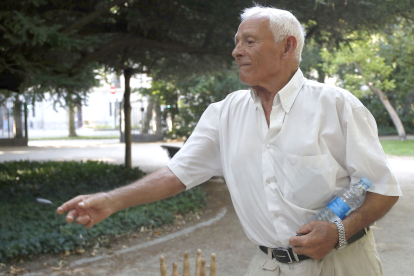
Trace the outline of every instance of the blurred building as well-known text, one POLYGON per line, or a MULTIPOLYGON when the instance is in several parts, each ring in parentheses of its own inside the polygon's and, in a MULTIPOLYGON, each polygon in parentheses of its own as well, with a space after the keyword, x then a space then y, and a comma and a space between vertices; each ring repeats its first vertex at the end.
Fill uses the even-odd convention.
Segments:
MULTIPOLYGON (((124 88, 124 80, 122 75, 117 77, 113 72, 106 81, 101 79, 101 86, 93 88, 87 97, 86 104, 75 107, 75 125, 77 135, 88 136, 119 136, 119 130, 121 115, 122 103, 124 88)), ((69 130, 69 113, 67 109, 54 101, 50 94, 46 94, 44 100, 33 105, 28 105, 28 119, 27 117, 29 139, 38 138, 61 137, 68 136, 69 130)), ((148 101, 147 97, 143 97, 137 91, 131 94, 131 104, 132 108, 131 117, 131 125, 138 129, 142 128, 143 119, 145 116, 144 112, 147 107, 148 101)), ((150 87, 152 79, 145 74, 141 74, 131 78, 131 90, 137 89, 143 87, 150 87)))

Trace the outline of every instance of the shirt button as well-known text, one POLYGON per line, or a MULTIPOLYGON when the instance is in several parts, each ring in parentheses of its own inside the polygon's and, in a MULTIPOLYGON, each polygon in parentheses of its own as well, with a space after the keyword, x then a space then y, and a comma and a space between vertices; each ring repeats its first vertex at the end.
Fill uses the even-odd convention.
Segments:
POLYGON ((274 215, 275 218, 278 218, 278 214, 276 212, 274 215))
POLYGON ((269 143, 267 146, 268 150, 270 147, 269 143))
POLYGON ((266 180, 266 183, 269 184, 270 184, 270 180, 266 180))

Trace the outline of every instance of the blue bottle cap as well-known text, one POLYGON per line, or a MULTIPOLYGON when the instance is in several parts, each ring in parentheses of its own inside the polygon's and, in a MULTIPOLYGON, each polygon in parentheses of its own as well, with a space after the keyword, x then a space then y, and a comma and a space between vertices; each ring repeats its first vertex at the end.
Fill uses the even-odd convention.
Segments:
POLYGON ((366 190, 372 186, 372 184, 367 178, 363 177, 362 177, 359 183, 364 186, 364 187, 366 190))

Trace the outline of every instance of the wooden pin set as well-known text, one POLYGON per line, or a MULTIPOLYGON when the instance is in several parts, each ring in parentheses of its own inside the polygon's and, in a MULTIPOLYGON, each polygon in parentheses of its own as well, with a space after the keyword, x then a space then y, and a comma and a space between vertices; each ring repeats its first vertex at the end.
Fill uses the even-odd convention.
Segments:
MULTIPOLYGON (((197 252, 195 276, 207 276, 206 265, 206 260, 201 257, 201 250, 199 249, 198 248, 197 252)), ((191 276, 189 259, 188 258, 189 254, 188 252, 184 252, 183 271, 183 276, 191 276)), ((216 265, 216 259, 215 261, 216 256, 213 252, 211 255, 210 269, 210 273, 209 276, 217 276, 216 271, 217 266, 216 265)), ((165 263, 165 259, 162 255, 160 258, 160 268, 161 276, 167 276, 167 269, 165 263)), ((172 266, 173 266, 173 269, 172 276, 179 276, 177 269, 177 264, 175 261, 172 266)))

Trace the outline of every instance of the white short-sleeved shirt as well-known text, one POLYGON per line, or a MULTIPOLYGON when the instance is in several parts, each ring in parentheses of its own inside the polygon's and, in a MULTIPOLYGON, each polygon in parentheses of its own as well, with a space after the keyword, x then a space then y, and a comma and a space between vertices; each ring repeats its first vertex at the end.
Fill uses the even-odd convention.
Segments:
POLYGON ((378 138, 375 119, 356 97, 346 90, 307 80, 299 69, 285 87, 276 95, 270 116, 270 126, 268 127, 260 99, 254 90, 242 90, 229 94, 225 100, 210 105, 202 116, 192 135, 181 149, 168 164, 173 173, 186 185, 188 189, 205 181, 215 175, 224 175, 236 211, 247 236, 252 242, 269 247, 288 246, 288 240, 303 225, 311 221, 314 216, 344 189, 357 182, 364 176, 374 184, 368 191, 391 196, 402 196, 401 191, 387 161, 378 138))

